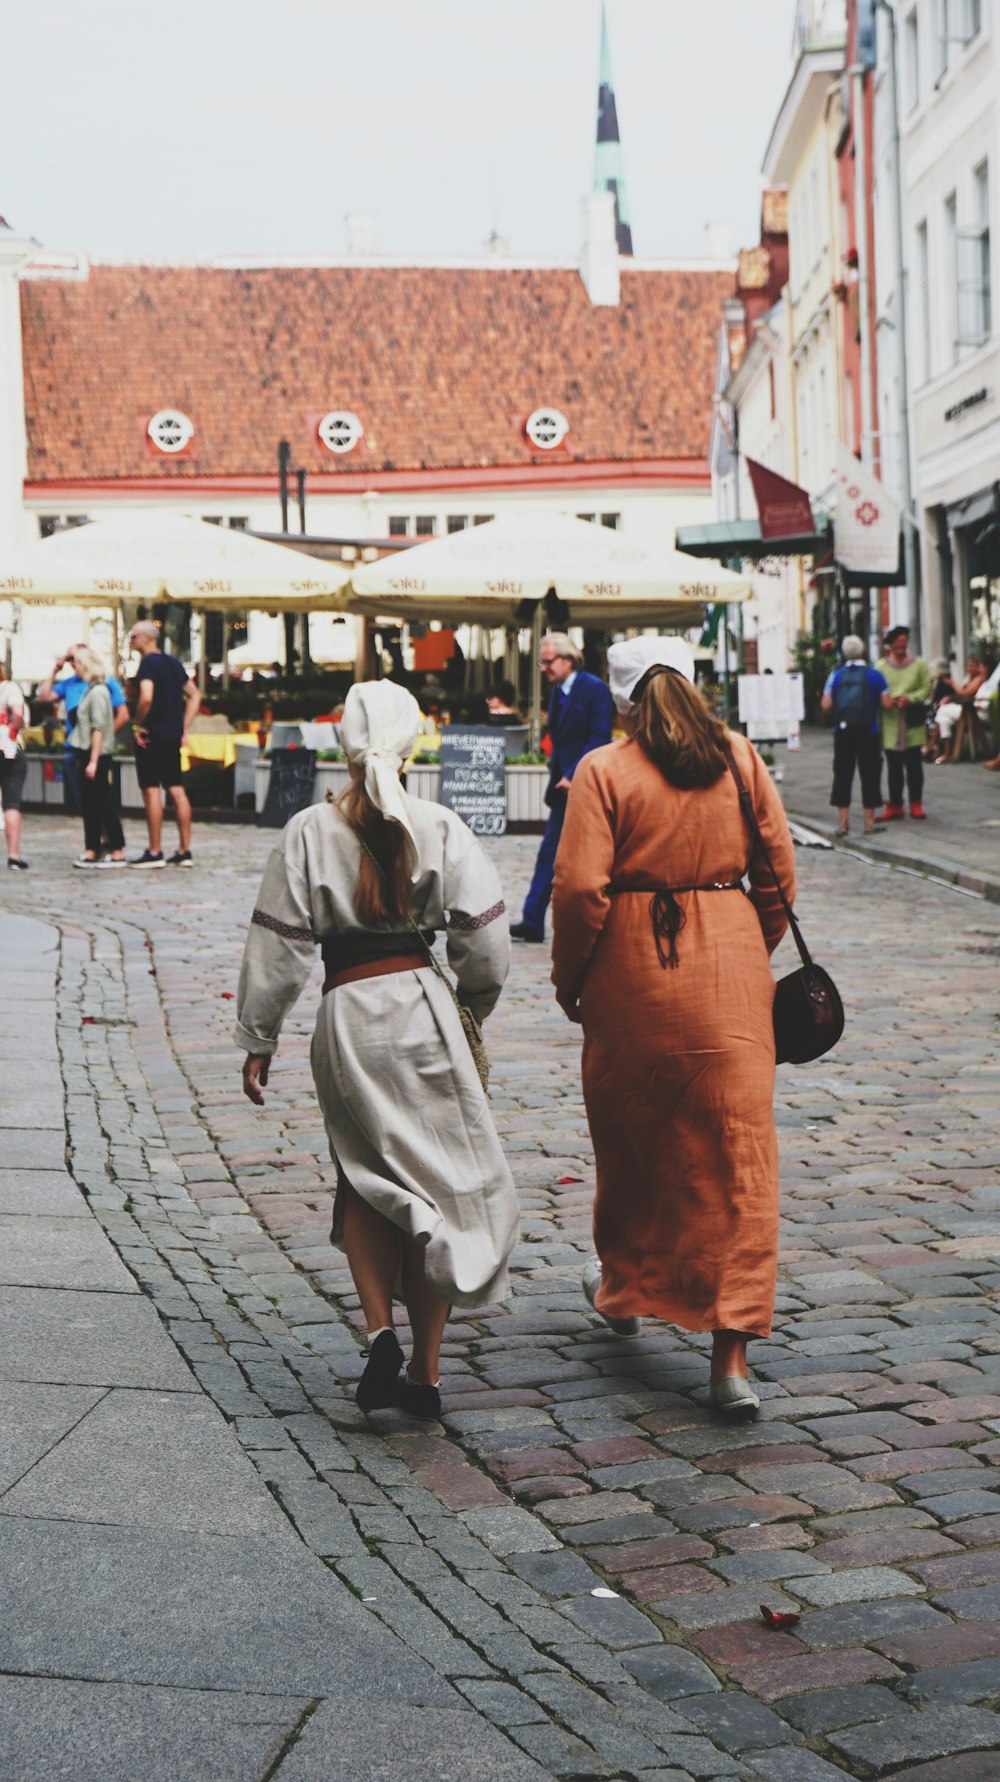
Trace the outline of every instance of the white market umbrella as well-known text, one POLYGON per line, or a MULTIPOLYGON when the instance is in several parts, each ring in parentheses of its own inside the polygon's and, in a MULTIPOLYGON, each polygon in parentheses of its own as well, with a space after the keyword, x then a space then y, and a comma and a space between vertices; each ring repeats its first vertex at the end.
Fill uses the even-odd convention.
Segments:
POLYGON ((739 603, 751 596, 749 579, 664 546, 638 542, 614 530, 556 513, 518 512, 384 558, 355 571, 345 595, 349 611, 496 625, 516 623, 520 602, 542 600, 550 587, 570 608, 570 623, 611 627, 658 624, 677 627, 699 622, 705 605, 739 603))
POLYGON ((206 610, 262 608, 276 612, 343 608, 341 592, 348 573, 324 561, 309 559, 290 549, 191 517, 147 511, 115 514, 50 536, 8 560, 0 556, 0 598, 40 605, 119 606, 124 602, 182 602, 206 610))

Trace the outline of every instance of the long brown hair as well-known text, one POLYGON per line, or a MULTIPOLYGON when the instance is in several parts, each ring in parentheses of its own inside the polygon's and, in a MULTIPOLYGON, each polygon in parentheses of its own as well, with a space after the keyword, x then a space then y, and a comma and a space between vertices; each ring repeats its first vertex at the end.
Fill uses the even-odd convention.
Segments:
POLYGON ((726 770, 727 727, 709 709, 701 693, 679 673, 671 670, 653 670, 642 692, 635 713, 633 736, 671 783, 682 789, 704 788, 715 784, 726 770))
POLYGON ((367 927, 402 919, 408 913, 411 887, 410 882, 407 836, 400 824, 387 820, 369 797, 363 779, 352 777, 348 787, 337 801, 348 823, 363 844, 354 892, 354 908, 360 922, 367 927), (364 851, 367 846, 374 860, 364 851))

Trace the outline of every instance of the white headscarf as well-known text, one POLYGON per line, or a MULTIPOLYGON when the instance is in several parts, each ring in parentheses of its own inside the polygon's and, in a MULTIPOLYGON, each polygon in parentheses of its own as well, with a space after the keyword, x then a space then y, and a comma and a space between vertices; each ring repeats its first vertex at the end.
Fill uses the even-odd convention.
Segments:
POLYGON ((340 730, 341 742, 348 761, 364 768, 365 787, 370 799, 388 820, 399 823, 408 836, 411 860, 411 881, 416 882, 420 871, 417 842, 412 822, 409 801, 400 784, 399 772, 412 750, 421 725, 420 707, 410 691, 388 679, 352 685, 347 695, 340 730))
POLYGON ((694 657, 690 646, 684 639, 674 636, 641 636, 628 641, 612 645, 607 654, 610 688, 618 713, 625 715, 631 708, 633 690, 649 669, 655 666, 673 668, 694 685, 694 657))

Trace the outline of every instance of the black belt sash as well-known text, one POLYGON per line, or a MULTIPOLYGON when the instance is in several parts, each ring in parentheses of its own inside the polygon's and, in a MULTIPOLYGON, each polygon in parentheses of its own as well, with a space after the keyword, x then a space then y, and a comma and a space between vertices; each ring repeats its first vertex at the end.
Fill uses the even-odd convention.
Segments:
MULTIPOLYGON (((650 899, 649 909, 658 958, 662 968, 676 968, 680 963, 675 940, 686 924, 687 914, 676 901, 679 895, 692 892, 745 891, 742 879, 719 881, 703 884, 652 888, 650 899), (668 944, 665 950, 664 939, 668 944)), ((646 894, 651 888, 609 885, 607 889, 610 895, 631 894, 646 894)))
POLYGON ((390 957, 407 956, 426 958, 425 948, 419 937, 411 932, 376 932, 355 931, 326 937, 322 940, 321 949, 323 964, 328 977, 359 966, 365 966, 390 957))

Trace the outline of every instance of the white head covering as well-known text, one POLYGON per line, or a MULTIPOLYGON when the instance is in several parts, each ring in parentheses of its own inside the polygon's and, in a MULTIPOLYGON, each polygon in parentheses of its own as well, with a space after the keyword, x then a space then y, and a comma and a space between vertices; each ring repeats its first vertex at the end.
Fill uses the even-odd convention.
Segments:
POLYGON ((370 799, 388 820, 399 823, 408 836, 411 858, 411 879, 415 882, 419 876, 418 848, 411 818, 409 801, 400 784, 399 771, 411 752, 421 724, 420 706, 408 690, 388 679, 352 685, 347 695, 340 730, 341 742, 348 761, 364 768, 365 787, 370 799))
POLYGON ((641 636, 628 641, 612 645, 607 652, 610 689, 618 712, 623 715, 631 709, 633 690, 649 669, 655 666, 672 668, 682 674, 690 683, 694 684, 694 657, 690 646, 684 639, 674 636, 641 636))

